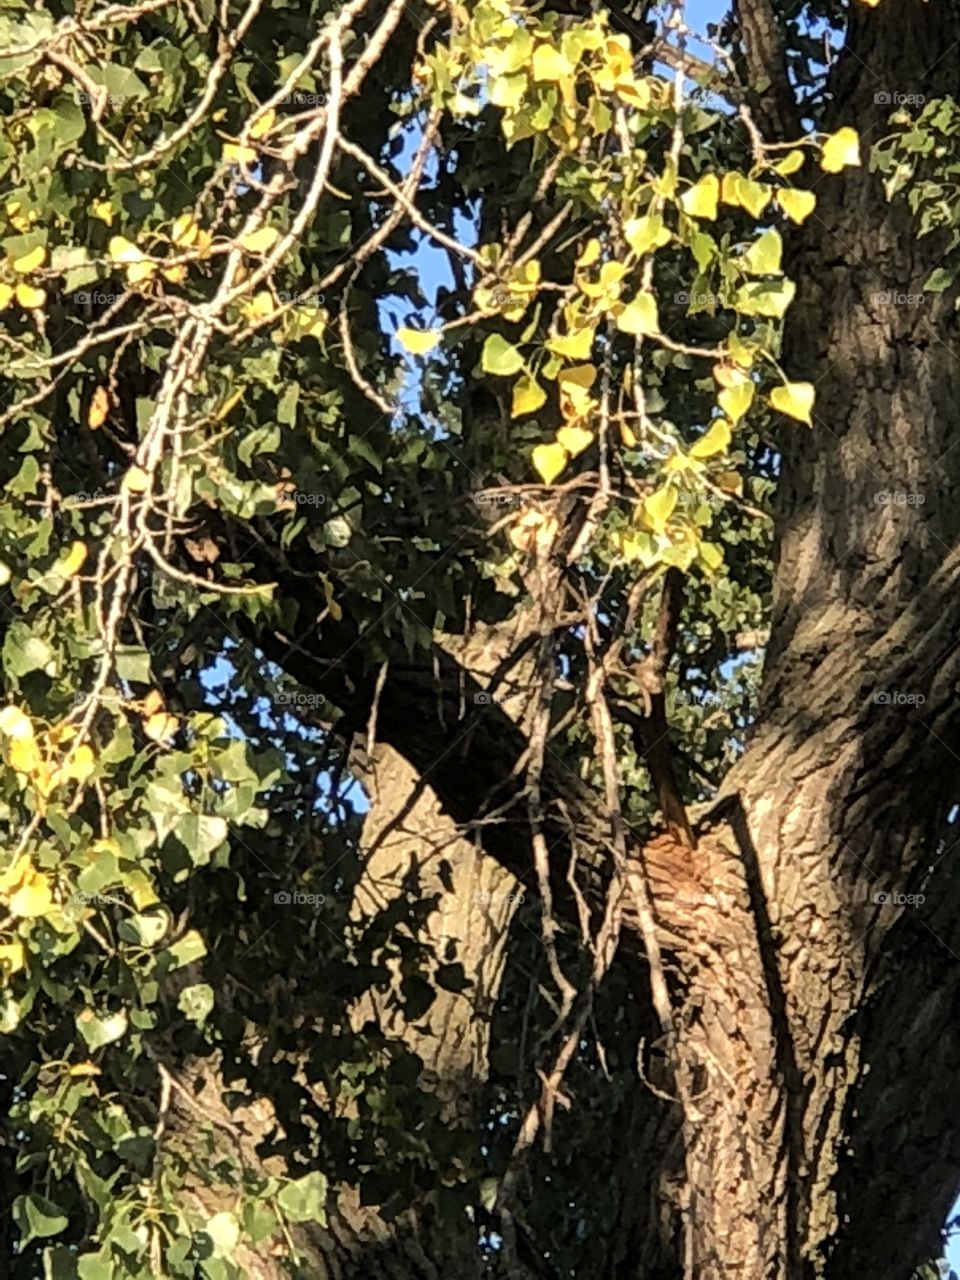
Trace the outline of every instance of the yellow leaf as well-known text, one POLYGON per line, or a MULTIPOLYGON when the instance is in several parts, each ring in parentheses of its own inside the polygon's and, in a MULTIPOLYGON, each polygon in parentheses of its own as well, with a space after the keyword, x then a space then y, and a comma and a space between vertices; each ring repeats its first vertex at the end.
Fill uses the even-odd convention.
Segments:
POLYGON ((112 262, 124 264, 139 262, 143 257, 141 250, 134 244, 122 236, 118 235, 111 238, 108 245, 108 252, 112 262))
POLYGON ((557 48, 550 44, 540 44, 534 51, 532 61, 533 79, 539 81, 558 81, 570 75, 573 70, 569 62, 557 48))
POLYGON ((14 288, 8 284, 0 282, 0 310, 7 309, 14 296, 14 288))
POLYGON ((661 247, 670 242, 671 233, 663 224, 662 215, 652 214, 629 219, 624 224, 624 237, 627 243, 634 252, 641 256, 653 248, 661 247))
POLYGON ((797 149, 792 149, 785 157, 773 166, 774 170, 783 177, 789 176, 798 171, 803 166, 805 158, 804 151, 797 149))
POLYGON ((626 448, 635 448, 639 442, 639 438, 626 421, 620 423, 620 432, 623 443, 626 448))
POLYGON ((557 441, 571 457, 575 457, 587 449, 593 441, 594 433, 580 426, 574 425, 567 425, 560 428, 556 434, 557 441))
POLYGON ((441 336, 440 330, 433 330, 421 331, 401 326, 396 333, 396 337, 405 350, 414 355, 425 355, 434 349, 439 343, 441 336))
POLYGON ((95 390, 91 399, 87 414, 87 425, 91 430, 95 430, 102 426, 108 416, 110 408, 110 400, 108 391, 105 386, 98 386, 95 390))
POLYGON ((585 269, 595 264, 601 256, 602 248, 600 240, 596 238, 591 238, 584 247, 575 264, 578 269, 585 269))
POLYGON ((187 268, 185 264, 179 264, 168 267, 161 267, 161 273, 164 279, 171 283, 178 284, 182 283, 187 277, 187 268))
POLYGON ((9 909, 12 915, 24 918, 33 918, 47 915, 53 905, 53 900, 50 882, 44 873, 32 873, 26 880, 22 887, 11 896, 9 903, 9 909))
POLYGON ((837 173, 846 167, 855 167, 860 165, 859 136, 856 130, 848 126, 840 129, 828 137, 823 144, 820 164, 824 172, 837 173))
POLYGON ((38 245, 27 253, 14 260, 12 264, 13 270, 19 274, 27 274, 36 270, 44 264, 46 257, 46 248, 38 245))
POLYGON ((11 974, 21 971, 25 966, 25 951, 22 942, 17 941, 10 943, 0 944, 0 962, 11 974))
POLYGON ((720 387, 725 388, 740 386, 750 382, 749 375, 741 369, 734 366, 718 363, 712 370, 714 378, 720 387))
POLYGON ((570 367, 561 371, 557 379, 559 385, 564 386, 574 385, 584 389, 590 389, 595 383, 597 372, 596 367, 592 364, 587 363, 570 367))
POLYGON ((559 337, 551 338, 547 343, 547 349, 553 353, 572 360, 585 360, 590 356, 594 340, 595 328, 592 326, 574 330, 566 335, 559 337))
POLYGON ((197 239, 199 232, 199 227, 192 213, 187 212, 178 216, 173 225, 171 236, 173 243, 179 246, 188 247, 197 239))
POLYGON ((569 455, 566 449, 559 443, 537 445, 532 452, 532 462, 535 469, 545 484, 551 484, 561 473, 565 468, 569 459, 569 455))
POLYGON ((254 323, 264 320, 273 315, 277 308, 273 297, 268 290, 260 290, 243 304, 242 311, 244 318, 254 323))
POLYGON ((646 109, 649 105, 651 100, 651 91, 649 83, 645 80, 637 80, 631 73, 618 77, 614 85, 615 92, 628 104, 642 110, 646 109))
POLYGON ((720 184, 716 174, 708 173, 699 179, 697 183, 685 192, 679 202, 682 208, 688 215, 712 221, 716 219, 720 192, 720 184))
POLYGON ((17 284, 15 292, 18 303, 25 309, 30 310, 42 307, 46 299, 46 293, 43 289, 22 282, 17 284))
POLYGON ((511 417, 516 418, 535 412, 544 405, 547 399, 546 391, 529 375, 523 374, 513 386, 511 417))
POLYGON ((62 577, 67 578, 75 576, 82 567, 87 557, 88 551, 85 541, 75 540, 72 544, 65 558, 56 565, 57 571, 62 577))
POLYGON ((755 388, 753 382, 749 381, 725 388, 718 394, 718 403, 725 414, 735 425, 746 414, 754 398, 755 388))
POLYGON ((165 707, 163 697, 160 691, 156 689, 151 689, 145 697, 141 705, 142 713, 145 717, 149 717, 165 707))
POLYGON ((769 404, 776 410, 812 427, 812 410, 815 400, 815 390, 813 384, 806 382, 789 382, 771 391, 769 404))
POLYGON ((659 534, 663 532, 671 515, 677 504, 678 496, 677 490, 671 485, 667 485, 647 496, 643 502, 643 514, 653 530, 659 534))
POLYGON ((257 153, 255 149, 248 146, 235 143, 225 142, 223 148, 223 156, 225 160, 247 166, 253 163, 257 157, 257 153))
POLYGON ((264 136, 274 125, 276 118, 276 113, 275 109, 271 107, 248 129, 248 136, 253 139, 258 139, 264 136))
POLYGON ((111 201, 107 199, 94 199, 90 205, 90 215, 111 226, 115 212, 111 201))
POLYGON ((280 232, 274 227, 266 226, 242 236, 238 242, 241 248, 250 253, 261 254, 270 250, 280 238, 280 232))
POLYGON ((175 717, 162 711, 147 717, 142 722, 142 728, 147 737, 156 742, 161 742, 170 737, 177 730, 177 721, 175 717))
POLYGON ((156 273, 157 265, 145 259, 128 265, 125 270, 127 281, 132 284, 138 284, 152 279, 156 273))
POLYGON ((100 1068, 90 1061, 75 1064, 69 1068, 68 1074, 72 1077, 93 1077, 101 1074, 100 1068))
POLYGON ((754 362, 754 352, 752 347, 741 340, 735 332, 730 332, 727 345, 731 359, 738 365, 744 368, 750 368, 754 362))
POLYGON ((660 329, 656 298, 650 293, 640 293, 620 311, 616 318, 617 328, 623 332, 635 335, 649 335, 659 333, 660 329))
POLYGON ((691 457, 699 459, 707 458, 723 452, 731 443, 732 435, 730 423, 721 418, 714 421, 705 434, 689 448, 689 453, 691 457))
POLYGON ((219 409, 216 415, 216 421, 224 421, 234 407, 241 401, 245 393, 245 388, 240 388, 231 394, 219 409))
POLYGON ((121 482, 121 488, 131 493, 144 493, 149 487, 149 478, 146 472, 138 466, 134 465, 127 470, 121 482))
POLYGON ((21 739, 33 738, 34 732, 31 721, 17 706, 7 705, 0 712, 0 731, 14 739, 21 739))
POLYGON ((0 895, 6 896, 23 884, 33 872, 32 866, 29 855, 23 853, 10 867, 0 874, 0 895))
POLYGON ((95 772, 95 759, 93 751, 89 745, 83 744, 77 748, 69 762, 62 771, 63 777, 83 782, 95 772))
POLYGON ((520 515, 510 528, 508 536, 513 546, 520 551, 531 554, 534 550, 548 551, 559 528, 556 517, 533 510, 528 510, 520 515))
POLYGON ((816 206, 816 197, 813 192, 788 188, 777 191, 777 201, 780 207, 787 217, 796 224, 802 224, 816 206))
POLYGON ((741 177, 737 187, 740 205, 754 217, 758 219, 771 200, 773 192, 769 186, 741 177))
POLYGON ((34 738, 12 739, 8 753, 9 761, 12 768, 21 773, 32 775, 38 772, 42 764, 42 758, 37 744, 34 738))

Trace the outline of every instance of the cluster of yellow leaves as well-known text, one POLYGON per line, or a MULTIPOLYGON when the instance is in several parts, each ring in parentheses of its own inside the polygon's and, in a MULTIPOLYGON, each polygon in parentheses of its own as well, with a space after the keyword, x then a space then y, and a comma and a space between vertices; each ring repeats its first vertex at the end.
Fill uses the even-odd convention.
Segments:
MULTIPOLYGON (((54 905, 51 880, 46 874, 35 869, 29 856, 24 854, 9 868, 0 875, 0 897, 11 915, 22 918, 32 918, 48 915, 54 905)), ((9 944, 0 955, 17 968, 23 967, 23 950, 19 943, 9 944)))
POLYGON ((75 727, 68 724, 57 726, 38 737, 32 721, 24 712, 14 705, 7 705, 0 713, 0 731, 8 764, 18 773, 23 775, 36 793, 42 809, 46 800, 57 787, 72 781, 85 782, 95 771, 95 757, 90 745, 68 746, 76 733, 75 727))
MULTIPOLYGON (((224 160, 247 167, 256 162, 258 154, 256 148, 236 140, 225 140, 222 152, 224 160)), ((274 127, 277 117, 275 109, 271 108, 257 118, 247 131, 247 137, 255 141, 263 139, 274 127)), ((227 135, 221 134, 221 138, 227 139, 227 135)))
MULTIPOLYGON (((43 288, 22 279, 11 283, 0 281, 0 310, 5 309, 15 300, 24 310, 33 310, 42 307, 46 300, 46 293, 43 288)), ((11 261, 10 267, 15 276, 28 276, 42 268, 47 261, 47 250, 41 245, 37 245, 32 249, 11 261)))

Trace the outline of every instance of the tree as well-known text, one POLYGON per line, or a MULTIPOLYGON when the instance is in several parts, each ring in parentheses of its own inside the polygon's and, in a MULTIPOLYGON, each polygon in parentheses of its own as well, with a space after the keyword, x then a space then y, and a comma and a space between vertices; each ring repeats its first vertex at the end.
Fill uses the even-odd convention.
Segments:
POLYGON ((822 1278, 931 1276, 959 1181, 951 1010, 958 993, 954 843, 960 455, 957 449, 957 4, 890 0, 846 7, 739 0, 696 57, 682 9, 366 0, 237 6, 151 0, 79 10, 11 2, 0 22, 3 407, 1 812, 8 845, 0 871, 5 1192, 8 1274, 19 1277, 467 1277, 822 1278))

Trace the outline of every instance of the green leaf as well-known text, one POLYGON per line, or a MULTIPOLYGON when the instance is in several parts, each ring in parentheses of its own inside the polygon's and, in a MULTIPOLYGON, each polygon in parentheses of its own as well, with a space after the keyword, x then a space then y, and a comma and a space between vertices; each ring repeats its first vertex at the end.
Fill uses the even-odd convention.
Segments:
POLYGON ((21 1234, 21 1244, 25 1244, 34 1239, 51 1237, 65 1230, 70 1220, 54 1202, 36 1193, 17 1196, 13 1203, 12 1210, 14 1220, 21 1234))
POLYGON ((616 318, 617 327, 620 331, 634 335, 652 335, 661 332, 656 297, 651 293, 640 293, 631 302, 626 305, 616 318))
POLYGON ((95 1050, 119 1039, 125 1034, 128 1024, 126 1010, 120 1010, 111 1014, 99 1015, 89 1008, 77 1014, 75 1020, 78 1029, 90 1050, 95 1050))
POLYGON ((734 299, 734 308, 743 315, 759 315, 779 319, 783 317, 796 292, 796 285, 787 278, 774 283, 757 282, 742 286, 737 292, 734 299))
POLYGON ((779 274, 781 270, 782 242, 780 234, 774 228, 764 232, 759 238, 740 259, 740 265, 746 272, 756 275, 764 275, 779 274))
POLYGON ((519 351, 499 334, 490 334, 486 340, 481 357, 481 367, 484 372, 505 377, 514 375, 523 368, 524 361, 519 351))
POLYGON ((278 1192, 277 1201, 286 1216, 294 1222, 316 1221, 322 1224, 326 1223, 325 1203, 327 1191, 327 1181, 322 1173, 314 1171, 295 1181, 289 1182, 278 1192))
POLYGON ((200 983, 184 988, 181 992, 178 999, 178 1007, 188 1019, 198 1025, 202 1025, 213 1009, 215 1001, 213 989, 208 984, 200 983))

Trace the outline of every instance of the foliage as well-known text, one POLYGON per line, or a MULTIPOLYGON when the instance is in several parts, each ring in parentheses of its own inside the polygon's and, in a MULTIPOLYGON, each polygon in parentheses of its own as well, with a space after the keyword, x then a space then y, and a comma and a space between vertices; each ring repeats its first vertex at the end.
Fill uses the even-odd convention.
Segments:
MULTIPOLYGON (((767 148, 743 103, 705 109, 702 94, 644 64, 602 11, 580 20, 502 0, 443 5, 372 3, 226 6, 231 33, 192 0, 73 10, 9 0, 0 19, 0 168, 5 186, 0 277, 5 493, 0 539, 4 615, 0 803, 7 848, 0 876, 6 1163, 22 1273, 63 1277, 242 1276, 237 1249, 266 1240, 296 1269, 296 1224, 322 1221, 344 1184, 394 1216, 428 1192, 459 1215, 506 1166, 504 1144, 439 1124, 414 1053, 373 1025, 350 1023, 352 1003, 385 980, 385 959, 402 964, 411 1016, 441 985, 435 960, 414 941, 431 906, 411 885, 402 920, 351 915, 360 821, 336 727, 356 712, 333 673, 305 691, 272 661, 277 642, 317 635, 369 669, 466 627, 466 605, 494 619, 530 600, 530 570, 557 552, 565 497, 587 497, 586 534, 566 564, 604 627, 629 615, 624 655, 642 658, 657 608, 650 592, 630 615, 631 593, 674 568, 687 572, 688 617, 668 695, 687 800, 709 796, 711 772, 735 756, 756 695, 756 645, 738 657, 736 634, 762 625, 769 592, 767 503, 776 472, 777 433, 812 424, 814 388, 778 358, 795 286, 784 271, 791 237, 815 210, 814 180, 861 162, 851 127, 767 148), (268 1145, 280 1171, 267 1176, 224 1142, 224 1121, 172 1076, 185 1057, 216 1064, 231 1111, 268 1097, 276 1120, 268 1145), (449 257, 452 284, 432 298, 417 272, 426 245, 449 257), (294 890, 324 898, 324 910, 293 931, 276 895, 294 890), (230 1188, 230 1206, 205 1216, 182 1193, 207 1183, 230 1188), (195 1115, 191 1142, 177 1136, 169 1112, 178 1101, 195 1115), (477 510, 503 498, 505 518, 493 526, 477 510)), ((557 745, 582 779, 601 782, 582 698, 587 666, 581 632, 571 627, 556 642, 577 711, 557 745)), ((626 817, 651 823, 655 801, 635 743, 620 731, 626 817)), ((517 1119, 505 1084, 518 1063, 494 1073, 490 1115, 517 1119)), ((574 1270, 583 1242, 572 1217, 557 1235, 557 1255, 574 1270)), ((598 1014, 607 1027, 632 1016, 626 994, 612 992, 598 1014)), ((925 111, 918 126, 952 137, 954 107, 925 111)), ((525 996, 507 984, 500 1014, 511 1028, 525 996)), ((575 1066, 585 1096, 598 1082, 589 1053, 575 1066)), ((930 184, 911 193, 915 206, 943 207, 930 184)), ((563 1191, 530 1215, 559 1212, 563 1191)))

